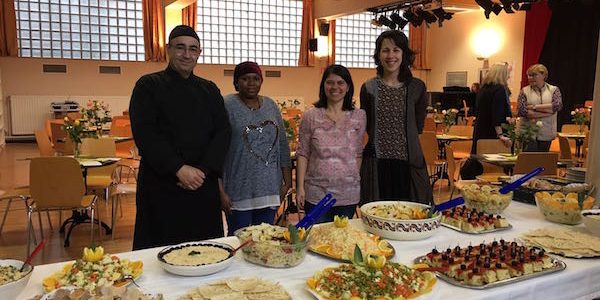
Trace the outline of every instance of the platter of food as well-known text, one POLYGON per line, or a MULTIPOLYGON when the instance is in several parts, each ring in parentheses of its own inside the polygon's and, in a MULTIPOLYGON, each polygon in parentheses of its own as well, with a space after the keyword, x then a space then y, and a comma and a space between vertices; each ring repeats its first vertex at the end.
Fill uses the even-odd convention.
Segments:
POLYGON ((92 292, 98 287, 115 285, 120 284, 128 284, 132 281, 126 280, 122 280, 127 276, 131 276, 136 280, 142 273, 143 263, 140 261, 131 261, 127 259, 120 259, 119 257, 104 253, 103 247, 97 247, 93 248, 84 248, 83 257, 72 263, 65 264, 62 269, 43 279, 42 283, 45 291, 48 292, 62 287, 71 286, 79 287, 85 290, 92 292))
POLYGON ((284 268, 296 266, 302 262, 306 255, 309 236, 309 232, 303 229, 296 229, 294 225, 287 226, 289 228, 262 223, 262 224, 250 226, 236 230, 234 234, 242 244, 248 242, 249 244, 241 249, 244 259, 252 263, 275 268, 284 268))
POLYGON ((361 218, 366 230, 371 233, 387 239, 398 240, 419 240, 429 238, 437 232, 440 226, 440 219, 441 215, 438 213, 430 214, 431 206, 419 203, 404 201, 374 201, 361 206, 361 218))
POLYGON ((589 234, 572 229, 564 228, 540 228, 526 233, 521 236, 522 240, 529 245, 533 246, 540 247, 551 253, 571 258, 587 258, 600 257, 600 238, 589 234))
POLYGON ((548 255, 544 249, 520 245, 516 242, 507 242, 502 239, 491 243, 465 247, 457 246, 453 249, 449 248, 444 251, 433 250, 427 254, 415 259, 416 264, 423 264, 423 267, 417 267, 418 269, 434 271, 439 278, 453 285, 474 289, 486 289, 505 285, 564 270, 567 264, 548 255))
POLYGON ((422 272, 398 263, 386 261, 385 257, 368 256, 367 261, 362 263, 342 264, 338 266, 329 267, 317 272, 307 280, 307 287, 310 293, 318 299, 328 300, 333 299, 352 299, 349 297, 358 297, 355 299, 411 299, 430 293, 437 282, 435 275, 429 271, 422 272))
POLYGON ((308 245, 308 249, 313 252, 336 260, 348 262, 353 257, 356 244, 363 253, 384 256, 391 259, 395 254, 395 250, 391 244, 387 241, 382 239, 378 236, 367 232, 356 226, 349 224, 348 219, 344 218, 337 218, 334 222, 321 224, 314 226, 311 231, 311 237, 308 245))
POLYGON ((512 225, 508 223, 507 219, 499 215, 487 214, 478 211, 474 208, 469 210, 466 206, 459 206, 442 212, 441 222, 443 226, 461 232, 473 234, 482 234, 499 231, 512 229, 512 225))
POLYGON ((33 299, 46 300, 76 300, 99 299, 138 300, 163 300, 164 298, 162 294, 148 294, 134 286, 127 287, 123 286, 119 287, 111 286, 105 286, 97 288, 92 294, 92 292, 78 287, 71 286, 67 287, 62 287, 54 290, 40 297, 36 297, 33 299))
POLYGON ((232 300, 236 299, 259 300, 291 300, 292 298, 284 288, 280 284, 254 277, 249 278, 232 278, 224 279, 209 283, 190 290, 183 296, 177 298, 180 300, 198 300, 211 299, 232 300))
POLYGON ((229 245, 216 242, 193 242, 191 243, 184 243, 164 248, 156 255, 162 268, 167 271, 174 274, 186 276, 199 276, 211 274, 219 271, 229 266, 232 261, 232 255, 233 248, 229 245))

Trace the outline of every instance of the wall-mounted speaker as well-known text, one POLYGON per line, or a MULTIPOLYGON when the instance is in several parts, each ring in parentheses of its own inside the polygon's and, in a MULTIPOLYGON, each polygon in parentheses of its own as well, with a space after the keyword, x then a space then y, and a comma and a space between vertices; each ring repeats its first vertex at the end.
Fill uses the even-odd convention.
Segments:
POLYGON ((324 22, 320 21, 319 22, 319 32, 321 36, 328 36, 329 32, 329 23, 324 22))
POLYGON ((318 40, 315 38, 309 40, 309 50, 313 52, 314 52, 318 50, 318 40))

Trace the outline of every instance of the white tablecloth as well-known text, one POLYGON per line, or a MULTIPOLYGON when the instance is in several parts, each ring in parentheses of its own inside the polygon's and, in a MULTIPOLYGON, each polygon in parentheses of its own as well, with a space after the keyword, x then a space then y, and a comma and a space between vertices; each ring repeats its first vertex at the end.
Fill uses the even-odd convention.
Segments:
MULTIPOLYGON (((337 265, 337 262, 309 252, 301 264, 293 268, 279 269, 267 268, 246 262, 240 253, 236 254, 235 261, 228 268, 215 274, 202 277, 184 277, 171 274, 163 270, 156 259, 156 255, 162 248, 149 249, 118 254, 118 257, 144 261, 144 270, 142 276, 136 282, 149 292, 155 293, 162 292, 167 299, 176 299, 193 287, 222 278, 240 276, 256 276, 281 283, 294 299, 314 299, 306 290, 305 280, 317 271, 322 269, 326 266, 337 265)), ((484 290, 475 290, 453 286, 439 279, 432 293, 421 298, 426 299, 541 299, 545 300, 556 299, 592 299, 600 296, 600 259, 571 259, 558 257, 568 265, 563 271, 520 282, 510 285, 484 290)), ((511 241, 525 231, 543 227, 557 227, 563 225, 547 222, 536 207, 513 201, 503 214, 513 226, 512 230, 480 235, 463 234, 443 227, 431 238, 420 241, 390 241, 397 251, 393 261, 411 265, 414 258, 426 254, 434 247, 445 249, 449 246, 476 244, 502 238, 511 241)), ((37 294, 43 293, 41 283, 43 278, 62 268, 65 262, 36 266, 28 285, 18 299, 28 299, 37 294)), ((217 240, 235 246, 239 244, 235 237, 225 237, 217 240)))

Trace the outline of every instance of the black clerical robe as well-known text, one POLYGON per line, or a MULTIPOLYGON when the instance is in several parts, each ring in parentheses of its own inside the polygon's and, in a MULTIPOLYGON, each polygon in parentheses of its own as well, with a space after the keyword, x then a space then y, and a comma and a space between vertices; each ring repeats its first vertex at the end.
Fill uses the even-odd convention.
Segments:
POLYGON ((169 67, 166 70, 141 77, 134 88, 129 109, 134 139, 141 157, 136 199, 137 211, 133 246, 133 250, 173 244, 189 241, 201 240, 223 236, 223 229, 218 182, 229 146, 231 130, 221 94, 214 83, 193 75, 185 79, 169 67), (207 175, 203 186, 194 191, 186 190, 177 186, 178 180, 175 173, 185 164, 199 168, 207 175))

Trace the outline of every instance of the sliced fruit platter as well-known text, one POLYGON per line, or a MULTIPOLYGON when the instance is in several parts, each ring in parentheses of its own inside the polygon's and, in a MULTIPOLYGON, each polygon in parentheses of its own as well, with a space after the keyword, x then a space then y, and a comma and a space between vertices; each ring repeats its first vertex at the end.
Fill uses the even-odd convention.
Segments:
POLYGON ((455 207, 451 209, 443 211, 441 219, 442 225, 460 232, 479 234, 511 229, 512 227, 505 218, 500 215, 488 214, 478 211, 474 208, 470 209, 465 206, 461 206, 459 207, 455 207))
POLYGON ((380 238, 379 236, 368 233, 361 229, 354 226, 350 225, 347 218, 335 216, 334 222, 322 224, 313 227, 308 247, 311 251, 337 260, 350 261, 354 254, 354 247, 357 245, 363 253, 383 256, 389 258, 395 256, 395 250, 389 242, 380 238))
POLYGON ((454 285, 477 289, 484 289, 503 285, 562 270, 567 267, 563 262, 548 255, 544 249, 520 245, 516 242, 508 242, 502 239, 488 244, 481 243, 475 246, 448 248, 444 251, 433 250, 424 256, 416 258, 415 262, 423 265, 417 267, 418 269, 435 271, 440 278, 454 285))
POLYGON ((95 247, 93 248, 84 248, 82 258, 75 261, 76 262, 66 264, 63 269, 44 279, 42 283, 45 291, 49 292, 56 289, 67 286, 73 286, 82 288, 88 291, 93 291, 98 287, 125 284, 131 283, 131 280, 123 280, 126 276, 130 276, 135 279, 141 276, 143 265, 141 261, 132 261, 125 259, 121 259, 116 256, 104 253, 103 247, 95 247))

